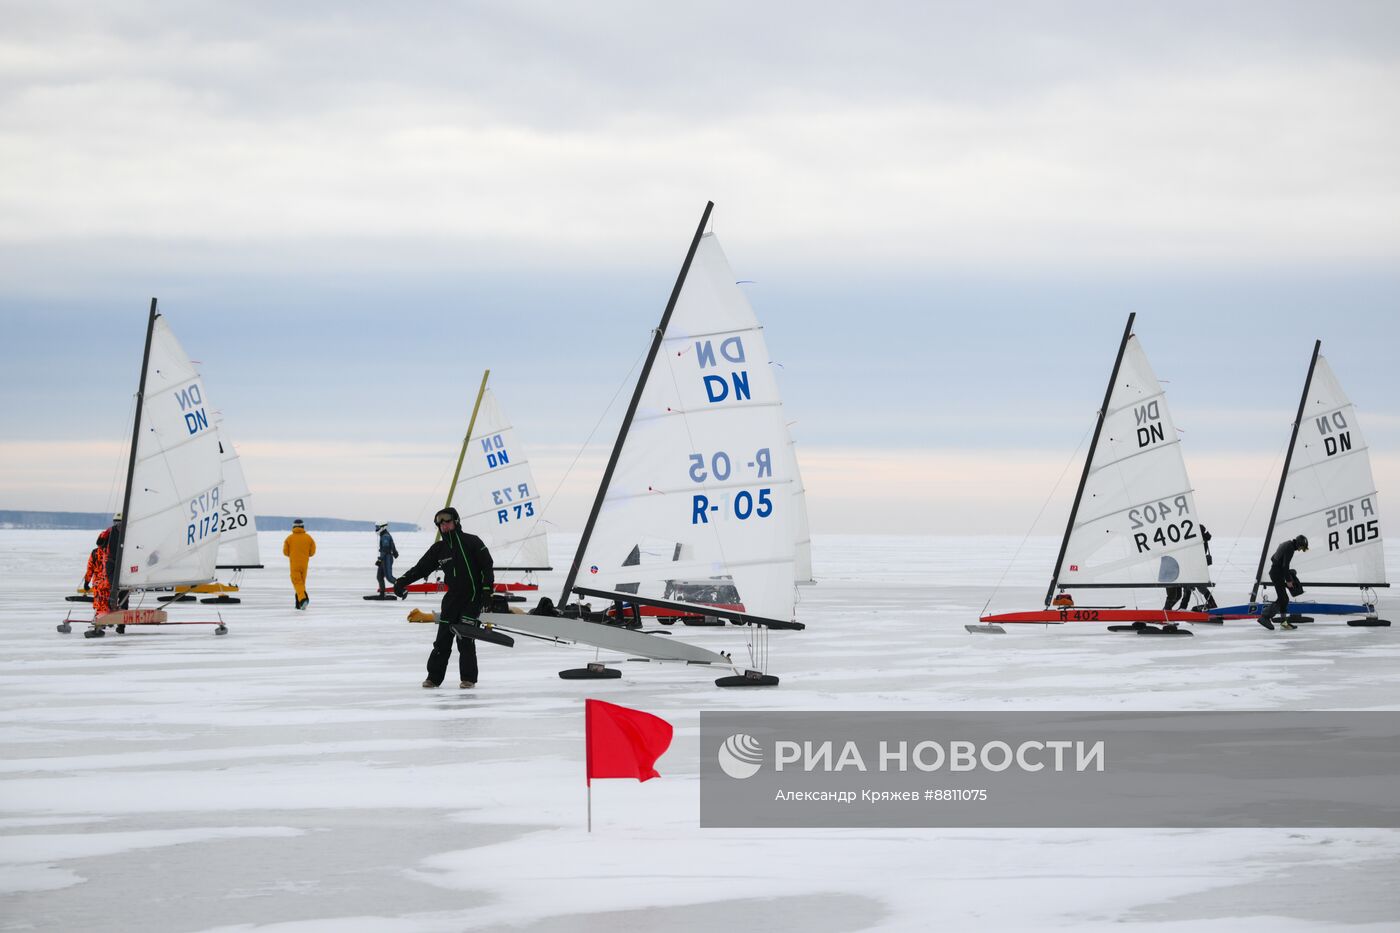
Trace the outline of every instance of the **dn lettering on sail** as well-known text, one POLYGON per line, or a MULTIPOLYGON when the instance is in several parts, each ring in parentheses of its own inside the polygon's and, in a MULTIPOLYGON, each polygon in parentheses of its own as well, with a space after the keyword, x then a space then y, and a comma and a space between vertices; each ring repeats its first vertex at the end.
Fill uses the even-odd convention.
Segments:
POLYGON ((510 463, 509 453, 505 449, 502 435, 498 434, 483 438, 479 441, 485 454, 488 468, 493 469, 510 463))
POLYGON ((695 342, 696 360, 700 370, 713 368, 729 370, 727 374, 704 374, 702 378, 708 402, 714 404, 729 400, 742 401, 751 399, 749 372, 745 369, 732 369, 731 366, 739 366, 746 363, 746 355, 741 336, 737 335, 726 339, 717 344, 710 340, 699 340, 695 342))
POLYGON ((209 427, 209 420, 204 407, 200 385, 196 382, 175 393, 189 435, 194 435, 209 427))
POLYGON ((1338 411, 1315 419, 1315 424, 1319 433, 1322 437, 1326 456, 1330 457, 1351 450, 1353 446, 1348 424, 1342 412, 1338 411))
POLYGON ((1160 407, 1158 399, 1154 399, 1144 405, 1137 406, 1134 410, 1137 442, 1140 449, 1165 440, 1165 429, 1161 420, 1160 407))

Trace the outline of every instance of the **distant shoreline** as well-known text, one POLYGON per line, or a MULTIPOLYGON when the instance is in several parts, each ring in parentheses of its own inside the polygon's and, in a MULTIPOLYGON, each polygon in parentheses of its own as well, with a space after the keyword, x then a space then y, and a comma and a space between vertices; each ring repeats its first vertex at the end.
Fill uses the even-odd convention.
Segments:
MULTIPOLYGON (((111 514, 104 512, 70 512, 15 510, 0 510, 0 530, 101 530, 111 525, 111 514)), ((351 520, 323 517, 302 517, 308 531, 373 531, 376 525, 375 521, 351 520)), ((289 531, 295 516, 257 515, 255 521, 260 531, 289 531)), ((390 532, 416 532, 421 529, 417 524, 404 522, 388 522, 390 532)))

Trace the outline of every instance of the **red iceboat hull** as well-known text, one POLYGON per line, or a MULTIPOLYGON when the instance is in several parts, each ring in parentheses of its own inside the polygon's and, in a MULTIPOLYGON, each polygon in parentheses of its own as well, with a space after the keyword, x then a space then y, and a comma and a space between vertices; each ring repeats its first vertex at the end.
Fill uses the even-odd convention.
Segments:
POLYGON ((1209 623, 1218 619, 1208 614, 1199 612, 1128 609, 1065 608, 1050 610, 1039 610, 998 614, 981 617, 980 622, 987 623, 1061 624, 1075 622, 1175 624, 1180 623, 1209 623))

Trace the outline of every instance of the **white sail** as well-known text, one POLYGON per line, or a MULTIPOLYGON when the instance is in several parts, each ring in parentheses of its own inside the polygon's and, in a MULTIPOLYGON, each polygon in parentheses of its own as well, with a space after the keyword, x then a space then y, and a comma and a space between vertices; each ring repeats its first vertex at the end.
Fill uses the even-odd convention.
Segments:
POLYGON ((220 540, 216 565, 221 568, 235 569, 261 567, 255 520, 251 506, 251 495, 236 448, 229 437, 221 415, 215 414, 215 425, 219 438, 223 484, 220 493, 220 540))
POLYGON ((1146 586, 1208 583, 1209 577, 1194 496, 1166 399, 1136 336, 1129 337, 1110 396, 1098 443, 1087 466, 1083 496, 1067 543, 1059 583, 1066 587, 1078 584, 1146 586))
POLYGON ((1355 410, 1323 356, 1317 357, 1270 541, 1270 549, 1300 534, 1309 538, 1310 550, 1296 553, 1291 565, 1305 585, 1373 585, 1386 583, 1383 545, 1377 493, 1366 443, 1355 410))
POLYGON ((783 411, 762 331, 713 233, 701 237, 649 375, 581 563, 578 586, 696 604, 739 604, 747 614, 788 623, 793 619, 796 528, 795 481, 783 411))
POLYGON ((222 474, 218 437, 210 416, 212 410, 201 378, 162 317, 154 318, 140 422, 137 427, 135 467, 132 473, 118 586, 124 590, 206 582, 213 579, 219 540, 222 474))
POLYGON ((787 437, 789 453, 792 460, 794 525, 795 535, 794 570, 796 585, 811 585, 815 583, 812 570, 811 547, 811 535, 807 509, 805 487, 797 461, 795 445, 789 429, 787 437))
POLYGON ((461 516, 463 529, 481 538, 490 550, 497 569, 549 569, 547 533, 541 519, 539 493, 522 446, 511 423, 505 416, 491 389, 483 392, 461 473, 451 500, 461 516))

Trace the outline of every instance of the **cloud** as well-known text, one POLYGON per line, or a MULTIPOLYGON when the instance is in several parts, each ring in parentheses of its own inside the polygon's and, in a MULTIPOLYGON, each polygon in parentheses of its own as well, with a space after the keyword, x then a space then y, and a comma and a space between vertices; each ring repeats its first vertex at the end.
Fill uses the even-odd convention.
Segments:
POLYGON ((767 257, 833 259, 883 266, 927 263, 1046 264, 1386 261, 1400 243, 1400 128, 1385 115, 1400 69, 1365 27, 1393 30, 1395 17, 1354 6, 1349 30, 1299 7, 1269 10, 1265 28, 1245 17, 1215 17, 1209 30, 1187 14, 1056 18, 1029 4, 1018 19, 961 6, 887 6, 858 18, 834 4, 798 18, 745 7, 741 16, 614 3, 578 12, 557 6, 424 7, 424 17, 373 8, 191 7, 168 19, 157 4, 118 14, 80 14, 74 29, 37 13, 0 48, 0 68, 12 89, 0 97, 0 241, 15 243, 100 237, 231 242, 345 240, 444 240, 516 256, 546 249, 571 262, 672 251, 673 218, 694 216, 707 196, 721 202, 720 230, 735 231, 767 257))

